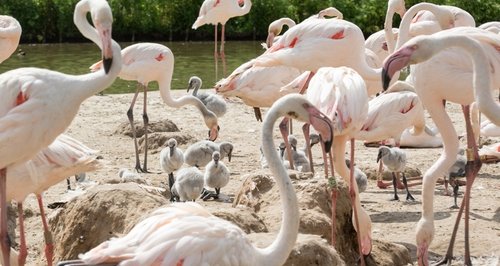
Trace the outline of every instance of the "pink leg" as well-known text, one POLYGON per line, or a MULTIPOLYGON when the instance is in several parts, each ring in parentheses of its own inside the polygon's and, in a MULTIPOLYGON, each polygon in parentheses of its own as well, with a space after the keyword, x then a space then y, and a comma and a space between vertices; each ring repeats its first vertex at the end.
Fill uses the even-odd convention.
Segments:
POLYGON ((147 90, 148 90, 147 86, 143 86, 144 94, 143 113, 143 117, 144 137, 144 151, 145 149, 144 156, 144 162, 142 170, 146 173, 150 173, 147 169, 147 162, 148 142, 148 131, 149 119, 147 113, 147 90))
POLYGON ((47 266, 51 266, 53 262, 53 240, 52 235, 47 223, 42 200, 42 195, 38 194, 36 195, 39 207, 42 220, 42 222, 44 230, 44 236, 46 244, 45 249, 45 253, 47 261, 47 266))
POLYGON ((450 264, 453 256, 453 246, 463 210, 465 210, 464 226, 465 234, 464 232, 465 240, 465 257, 464 255, 465 265, 472 265, 470 257, 469 232, 469 222, 470 200, 470 196, 473 183, 482 165, 482 163, 479 157, 477 145, 474 136, 470 119, 470 106, 461 106, 465 117, 467 141, 468 148, 466 151, 467 158, 466 171, 466 187, 463 199, 459 211, 450 241, 446 256, 435 265, 439 265, 450 264))
POLYGON ((19 265, 25 265, 27 254, 27 249, 25 235, 24 221, 23 212, 23 205, 22 203, 18 203, 18 212, 19 220, 20 240, 19 254, 18 261, 19 265))
POLYGON ((310 168, 313 174, 314 174, 313 161, 312 155, 312 151, 310 145, 310 139, 309 135, 310 131, 310 125, 306 123, 307 124, 304 124, 302 128, 305 139, 307 150, 307 155, 309 160, 310 168))
POLYGON ((143 170, 140 164, 139 153, 138 145, 135 127, 133 113, 133 109, 135 105, 135 104, 141 84, 139 82, 137 85, 136 91, 134 95, 130 106, 127 112, 127 117, 128 117, 131 128, 134 141, 134 145, 136 158, 136 163, 135 168, 137 172, 143 172, 143 170))
POLYGON ((290 145, 288 141, 288 122, 289 118, 284 118, 280 124, 279 126, 280 130, 281 133, 285 143, 286 149, 288 156, 290 165, 290 169, 294 169, 292 152, 291 149, 290 145))
POLYGON ((225 41, 225 24, 222 24, 221 34, 221 38, 220 55, 223 60, 225 57, 224 47, 225 41))
POLYGON ((217 39, 218 32, 217 27, 218 29, 218 24, 215 24, 215 35, 214 33, 215 37, 214 43, 215 45, 214 54, 214 58, 218 59, 216 58, 218 58, 217 45, 217 41, 218 37, 217 39))
POLYGON ((316 73, 311 71, 302 87, 299 92, 299 94, 304 94, 307 89, 309 85, 310 81, 315 74, 316 73))
POLYGON ((2 251, 3 259, 3 265, 10 266, 10 240, 7 231, 7 213, 6 186, 7 170, 7 168, 0 169, 0 243, 2 251))
MULTIPOLYGON (((356 226, 358 229, 360 232, 359 221, 357 212, 357 208, 355 202, 356 196, 356 191, 353 186, 357 186, 354 179, 354 148, 355 143, 354 139, 351 139, 350 160, 350 186, 349 190, 351 199, 351 203, 353 208, 354 217, 356 226)), ((361 237, 359 231, 357 235, 358 245, 358 249, 361 261, 361 266, 365 266, 366 264, 365 263, 364 256, 362 252, 361 237)))

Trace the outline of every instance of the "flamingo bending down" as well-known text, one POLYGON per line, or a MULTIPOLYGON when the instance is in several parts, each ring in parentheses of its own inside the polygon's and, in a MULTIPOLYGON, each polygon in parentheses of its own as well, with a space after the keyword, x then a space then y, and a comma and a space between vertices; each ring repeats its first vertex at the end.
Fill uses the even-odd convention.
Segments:
POLYGON ((187 92, 192 89, 192 95, 200 99, 204 105, 218 117, 222 117, 226 113, 227 109, 225 100, 221 97, 219 95, 201 92, 202 93, 198 93, 198 91, 202 86, 202 79, 196 76, 192 76, 189 80, 188 85, 187 92))
MULTIPOLYGON (((354 227, 358 233, 358 243, 360 255, 363 265, 364 263, 364 255, 369 255, 372 247, 371 234, 371 221, 369 215, 362 207, 360 202, 358 188, 354 180, 354 163, 351 163, 350 173, 347 167, 344 158, 346 142, 351 138, 351 156, 350 161, 354 162, 354 136, 356 132, 360 130, 366 118, 368 107, 368 96, 365 84, 361 76, 351 69, 346 67, 335 68, 327 67, 319 69, 310 82, 309 88, 306 93, 308 99, 323 112, 334 122, 335 128, 333 150, 334 148, 335 167, 338 173, 349 185, 352 207, 353 205, 353 221, 354 227)), ((327 165, 325 158, 325 169, 327 165)), ((308 140, 306 137, 306 144, 308 140)))
MULTIPOLYGON (((26 162, 8 168, 7 181, 7 201, 14 200, 18 201, 19 221, 20 227, 24 229, 24 224, 22 203, 28 195, 32 193, 36 194, 37 200, 39 205, 46 242, 45 252, 48 265, 52 265, 53 249, 52 236, 46 219, 42 201, 42 192, 63 180, 67 177, 83 172, 93 171, 100 167, 101 163, 97 160, 95 151, 87 147, 80 142, 66 135, 62 134, 57 137, 55 141, 46 148, 37 153, 34 158, 26 162)), ((19 265, 23 265, 27 255, 26 245, 24 235, 20 235, 20 244, 19 265)))
MULTIPOLYGON (((172 98, 170 93, 171 83, 174 66, 174 56, 170 49, 163 45, 155 43, 137 43, 124 48, 121 52, 123 59, 123 68, 119 75, 120 78, 126 80, 134 80, 138 82, 136 91, 132 100, 130 107, 127 112, 133 135, 136 160, 135 169, 140 172, 147 172, 147 153, 148 149, 147 140, 149 119, 147 115, 147 97, 148 83, 152 81, 157 81, 159 85, 160 95, 165 103, 170 107, 179 108, 185 105, 192 105, 198 109, 203 116, 205 124, 209 129, 209 139, 213 141, 217 138, 218 132, 218 124, 217 117, 213 112, 209 111, 203 103, 197 98, 191 95, 186 95, 176 99, 172 98), (145 133, 145 142, 144 163, 142 168, 140 164, 139 153, 133 115, 133 109, 141 86, 144 91, 143 118, 145 133)), ((101 61, 89 67, 94 71, 101 69, 101 61)))
POLYGON ((282 98, 273 105, 267 114, 263 124, 262 137, 262 147, 279 190, 283 206, 283 217, 280 229, 277 237, 272 244, 264 248, 255 248, 246 237, 244 231, 232 223, 212 215, 199 205, 195 203, 175 203, 165 208, 156 209, 150 217, 137 224, 126 236, 109 240, 80 256, 81 261, 73 262, 66 262, 60 265, 81 265, 77 263, 91 265, 106 263, 126 263, 145 266, 156 264, 171 265, 268 265, 275 266, 284 264, 288 257, 296 241, 299 227, 299 211, 295 191, 286 171, 282 165, 279 157, 274 148, 272 133, 275 121, 282 116, 291 116, 295 119, 309 123, 323 136, 323 140, 328 142, 326 148, 331 148, 332 127, 331 122, 302 96, 298 95, 290 95, 282 98))
MULTIPOLYGON (((469 111, 469 106, 473 101, 477 102, 479 110, 485 114, 495 125, 500 125, 500 106, 491 98, 491 91, 500 87, 500 76, 491 74, 500 71, 500 55, 498 51, 500 44, 500 37, 490 32, 469 27, 451 29, 428 36, 419 36, 409 41, 396 52, 386 59, 384 66, 384 85, 391 78, 392 74, 409 64, 419 64, 415 66, 413 71, 416 91, 435 123, 442 137, 444 145, 444 152, 438 160, 428 169, 423 178, 422 207, 422 217, 418 223, 417 228, 418 261, 420 265, 428 265, 428 249, 434 235, 433 198, 434 189, 437 178, 443 175, 454 163, 458 149, 458 136, 442 103, 443 99, 462 104, 464 110, 470 154, 475 156, 468 156, 467 171, 467 187, 457 220, 458 225, 463 208, 465 208, 465 264, 471 266, 468 237, 468 216, 470 192, 475 177, 481 166, 470 124, 469 111), (469 56, 463 57, 464 52, 469 56)), ((458 226, 455 226, 448 251, 443 262, 451 260, 455 234, 458 226)))
POLYGON ((113 83, 121 68, 121 58, 119 45, 111 40, 112 15, 108 3, 102 0, 82 0, 75 6, 74 20, 75 24, 83 35, 101 47, 104 60, 104 71, 82 75, 67 75, 59 72, 36 68, 20 68, 0 74, 0 133, 0 186, 0 198, 1 217, 0 238, 4 261, 4 265, 9 265, 9 243, 7 235, 6 190, 6 168, 27 161, 42 149, 48 146, 60 134, 67 128, 77 113, 80 105, 85 99, 103 90, 113 83), (90 10, 95 28, 90 25, 85 16, 90 10))
MULTIPOLYGON (((368 142, 379 141, 384 141, 391 138, 394 139, 396 147, 400 147, 401 136, 405 129, 412 126, 411 134, 417 136, 425 133, 424 130, 430 135, 434 134, 426 126, 423 106, 417 94, 413 91, 413 87, 407 83, 402 81, 398 81, 390 87, 390 89, 369 101, 368 114, 366 119, 360 131, 355 134, 355 138, 368 142)), ((379 177, 376 184, 381 188, 386 188, 388 185, 383 182, 379 177)), ((399 188, 403 187, 398 176, 396 180, 399 188)), ((383 165, 383 161, 380 161, 380 174, 382 171, 383 165)))
POLYGON ((221 34, 221 38, 220 55, 223 59, 225 56, 224 50, 225 34, 225 24, 230 18, 238 16, 242 16, 246 14, 250 11, 252 4, 251 0, 205 0, 202 5, 200 9, 198 17, 192 26, 192 28, 196 30, 199 27, 205 24, 211 24, 215 25, 215 46, 214 55, 217 59, 217 36, 218 34, 217 27, 219 23, 222 25, 221 34))
POLYGON ((0 63, 9 58, 11 54, 15 52, 18 46, 21 37, 22 29, 20 24, 14 17, 4 15, 0 15, 0 63))

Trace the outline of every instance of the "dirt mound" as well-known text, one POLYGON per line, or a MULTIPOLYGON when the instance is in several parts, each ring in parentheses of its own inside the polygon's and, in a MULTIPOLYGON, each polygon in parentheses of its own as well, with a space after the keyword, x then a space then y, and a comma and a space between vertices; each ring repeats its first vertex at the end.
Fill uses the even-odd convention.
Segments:
MULTIPOLYGON (((180 131, 175 123, 167 119, 155 122, 150 122, 148 125, 148 133, 159 132, 178 132, 180 131)), ((133 136, 131 128, 129 121, 120 124, 115 131, 114 134, 122 134, 130 137, 134 137, 133 136)), ((145 134, 143 123, 142 121, 135 121, 134 124, 136 129, 136 133, 137 139, 141 137, 145 134)))
MULTIPOLYGON (((317 235, 303 234, 299 234, 294 247, 284 265, 296 266, 305 265, 329 266, 346 265, 339 255, 336 250, 323 239, 317 235)), ((252 243, 261 248, 270 245, 276 237, 276 233, 260 233, 256 234, 249 234, 248 236, 252 243)))
POLYGON ((125 183, 113 185, 109 184, 96 186, 83 195, 67 203, 64 208, 60 209, 50 220, 51 229, 53 233, 56 253, 55 256, 56 261, 63 259, 73 259, 77 258, 78 254, 85 252, 112 237, 126 233, 147 213, 163 205, 169 203, 167 199, 150 193, 143 189, 138 185, 134 183, 125 183))
POLYGON ((214 206, 206 207, 207 210, 214 215, 220 218, 231 222, 235 224, 243 230, 247 234, 254 233, 269 232, 265 224, 261 218, 257 215, 249 208, 243 206, 239 206, 236 208, 230 208, 232 207, 221 209, 214 206))
MULTIPOLYGON (((416 177, 422 177, 422 173, 419 168, 410 167, 406 167, 405 171, 404 172, 407 178, 416 177)), ((378 167, 376 168, 361 168, 362 171, 366 174, 368 179, 375 180, 377 179, 378 173, 378 167)), ((382 176, 383 180, 385 180, 392 181, 392 172, 391 172, 386 169, 384 169, 382 176)), ((399 178, 402 178, 401 174, 399 178)))
MULTIPOLYGON (((176 139, 178 145, 182 145, 190 143, 194 143, 196 141, 194 137, 188 134, 177 132, 155 132, 148 135, 148 151, 153 154, 160 152, 162 148, 166 147, 166 144, 169 139, 172 138, 176 139)), ((145 138, 143 135, 138 141, 139 147, 139 151, 144 153, 144 144, 145 138)))
MULTIPOLYGON (((319 236, 329 243, 331 239, 331 190, 326 179, 318 178, 312 178, 312 175, 303 175, 294 171, 289 171, 299 200, 300 220, 299 232, 303 234, 311 234, 319 236)), ((235 204, 241 204, 254 209, 259 217, 263 219, 270 231, 278 231, 281 224, 282 216, 282 208, 277 187, 270 173, 263 171, 253 175, 248 175, 235 199, 235 204)), ((347 186, 340 181, 337 188, 338 190, 336 216, 336 235, 337 243, 336 250, 348 265, 354 265, 358 257, 356 233, 352 224, 352 210, 347 186)), ((406 256, 394 255, 391 251, 379 250, 374 247, 374 253, 378 257, 372 257, 373 265, 377 265, 386 260, 393 262, 385 265, 398 265, 392 258, 408 257, 407 263, 411 261, 408 250, 403 247, 406 256)), ((305 264, 294 264, 297 265, 338 265, 318 263, 313 260, 305 264)), ((312 259, 302 254, 303 259, 312 259)))

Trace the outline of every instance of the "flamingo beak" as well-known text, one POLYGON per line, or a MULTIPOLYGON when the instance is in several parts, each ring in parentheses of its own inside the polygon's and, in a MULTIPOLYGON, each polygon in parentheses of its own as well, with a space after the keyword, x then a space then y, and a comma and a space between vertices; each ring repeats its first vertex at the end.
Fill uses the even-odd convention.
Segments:
POLYGON ((370 255, 372 248, 372 238, 371 240, 370 236, 366 236, 361 239, 361 250, 362 254, 366 256, 370 255))
POLYGON ((275 35, 274 33, 270 32, 269 32, 266 40, 266 44, 268 49, 272 46, 274 41, 275 35))
POLYGON ((230 152, 228 154, 228 161, 231 162, 232 152, 232 150, 230 150, 230 152))
POLYGON ((170 147, 170 154, 169 152, 170 156, 171 158, 174 154, 174 147, 170 147))
POLYGON ((405 67, 410 63, 411 56, 415 48, 412 46, 408 47, 403 47, 386 58, 383 66, 382 73, 382 78, 383 88, 384 92, 389 86, 392 78, 397 71, 399 71, 405 67))
POLYGON ((322 140, 325 144, 325 148, 328 153, 331 149, 333 141, 333 136, 334 128, 331 120, 327 116, 322 113, 315 107, 311 105, 305 106, 308 111, 310 115, 310 119, 309 123, 312 125, 315 130, 319 132, 322 140))
POLYGON ((214 126, 210 129, 209 134, 209 140, 211 141, 215 141, 217 139, 219 130, 219 126, 217 125, 215 126, 214 126))
POLYGON ((382 157, 382 153, 383 152, 379 151, 377 157, 377 161, 376 162, 378 163, 382 157))
POLYGON ((113 54, 112 47, 111 30, 111 26, 105 27, 99 24, 95 25, 99 33, 102 43, 102 56, 103 66, 106 74, 108 73, 110 69, 112 64, 113 54))

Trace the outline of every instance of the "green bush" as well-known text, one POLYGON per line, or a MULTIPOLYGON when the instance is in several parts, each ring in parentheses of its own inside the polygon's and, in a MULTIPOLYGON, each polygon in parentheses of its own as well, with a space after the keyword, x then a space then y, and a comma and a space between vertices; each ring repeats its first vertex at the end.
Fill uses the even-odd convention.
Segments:
MULTIPOLYGON (((203 26, 196 30, 190 28, 196 19, 203 0, 108 0, 112 8, 115 21, 113 27, 113 37, 119 41, 172 40, 177 41, 200 40, 213 40, 213 25, 203 26)), ((299 22, 327 7, 334 6, 344 14, 344 18, 358 25, 363 31, 365 36, 382 29, 387 2, 383 0, 254 0, 250 13, 245 16, 231 19, 226 26, 226 35, 232 39, 264 39, 267 34, 267 29, 270 22, 281 17, 289 17, 299 22)), ((53 42, 80 41, 84 40, 73 24, 73 9, 78 0, 1 0, 0 5, 0 14, 5 14, 13 16, 19 20, 23 28, 22 42, 53 42)), ((476 21, 477 25, 493 20, 497 20, 500 13, 500 2, 496 0, 428 0, 437 4, 455 5, 471 13, 476 21)), ((407 7, 422 1, 414 0, 406 0, 407 7)), ((397 16, 395 23, 399 23, 399 17, 397 16)))

